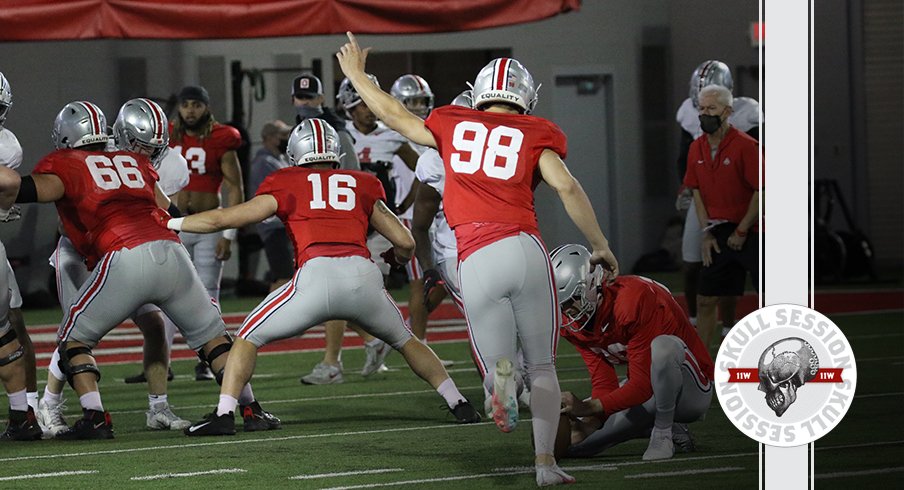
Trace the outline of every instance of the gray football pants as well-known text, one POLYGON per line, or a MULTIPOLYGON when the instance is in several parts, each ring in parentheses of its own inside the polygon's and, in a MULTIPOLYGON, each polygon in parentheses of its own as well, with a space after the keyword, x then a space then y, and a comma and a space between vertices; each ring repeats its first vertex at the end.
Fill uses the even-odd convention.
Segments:
POLYGON ((711 380, 700 373, 696 360, 679 337, 668 335, 660 335, 651 342, 651 379, 653 390, 653 396, 643 404, 617 412, 608 417, 602 427, 593 433, 580 443, 568 447, 568 457, 591 457, 622 442, 635 438, 648 437, 656 415, 657 408, 665 410, 674 409, 674 422, 689 423, 702 419, 709 408, 713 392, 711 380))
POLYGON ((529 372, 533 366, 554 365, 558 336, 559 320, 557 298, 548 255, 540 239, 528 234, 521 234, 505 238, 479 249, 459 264, 460 283, 466 317, 475 358, 488 391, 492 392, 492 371, 497 360, 503 357, 515 362, 518 340, 523 350, 525 366, 529 372))
POLYGON ((237 335, 258 347, 280 339, 302 334, 310 328, 331 319, 340 319, 354 322, 366 331, 398 350, 413 336, 396 304, 384 288, 382 275, 376 264, 370 260, 359 256, 344 257, 318 257, 307 261, 295 273, 291 281, 269 294, 262 303, 248 315, 237 335))
POLYGON ((67 309, 58 334, 60 341, 77 341, 92 347, 105 335, 139 307, 148 303, 155 304, 178 325, 189 347, 196 350, 212 339, 226 334, 225 326, 217 308, 212 301, 192 265, 185 248, 178 242, 162 240, 148 242, 131 249, 121 249, 105 255, 81 287, 76 298, 67 309))
MULTIPOLYGON (((10 296, 11 298, 10 281, 11 269, 0 266, 0 337, 7 334, 11 327, 8 317, 10 306, 10 296)), ((0 264, 7 261, 5 246, 0 241, 0 264)))
POLYGON ((210 297, 219 302, 221 279, 225 262, 216 258, 216 247, 223 233, 202 233, 180 232, 180 239, 191 257, 191 261, 210 297))

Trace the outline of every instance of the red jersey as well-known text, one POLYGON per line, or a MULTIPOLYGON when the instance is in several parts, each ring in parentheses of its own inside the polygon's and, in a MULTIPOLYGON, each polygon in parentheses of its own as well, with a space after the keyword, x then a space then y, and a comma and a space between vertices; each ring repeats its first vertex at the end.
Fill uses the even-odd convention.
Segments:
POLYGON ((109 252, 124 248, 132 248, 147 242, 158 240, 179 241, 176 234, 157 225, 150 213, 157 207, 154 188, 158 176, 146 157, 125 151, 109 152, 86 151, 66 149, 56 151, 44 157, 34 169, 33 174, 53 174, 62 180, 65 189, 63 198, 55 202, 64 230, 78 252, 86 259, 89 270, 93 269, 99 259, 109 252))
POLYGON ((709 218, 716 220, 726 220, 733 223, 739 223, 747 212, 753 192, 763 189, 759 177, 759 167, 760 145, 754 138, 730 126, 713 157, 706 134, 696 139, 691 145, 688 153, 687 170, 684 179, 684 186, 693 189, 699 189, 709 218))
POLYGON ((478 111, 456 106, 444 106, 432 111, 425 124, 433 134, 443 159, 446 176, 444 207, 449 224, 455 231, 459 249, 459 260, 464 260, 469 254, 490 243, 523 232, 539 235, 533 193, 541 178, 538 166, 540 155, 544 149, 550 149, 565 159, 567 149, 566 137, 554 123, 539 117, 478 111))
POLYGON ((376 201, 386 199, 382 184, 374 175, 359 171, 289 167, 272 172, 260 185, 256 195, 268 194, 274 197, 278 204, 276 215, 284 224, 292 241, 296 253, 295 262, 297 267, 301 267, 304 262, 315 257, 370 256, 366 243, 369 220, 376 201))
POLYGON ((619 411, 644 403, 653 395, 650 373, 651 359, 651 343, 658 335, 672 335, 681 339, 693 355, 691 363, 699 368, 697 374, 703 383, 713 379, 714 364, 697 332, 688 320, 685 313, 666 288, 652 280, 638 276, 619 276, 613 283, 605 286, 599 306, 589 326, 577 333, 563 327, 560 334, 574 345, 582 356, 591 376, 593 398, 599 399, 607 416, 619 411), (628 364, 628 381, 620 388, 614 365, 623 363, 628 364))
MULTIPOLYGON (((222 157, 226 152, 235 150, 241 146, 241 136, 237 129, 227 125, 216 123, 213 127, 210 135, 203 139, 185 134, 180 142, 170 138, 169 146, 182 154, 187 161, 191 175, 189 183, 184 189, 189 191, 214 193, 218 192, 223 179, 223 175, 220 163, 222 157)), ((170 135, 174 126, 170 122, 170 135)))

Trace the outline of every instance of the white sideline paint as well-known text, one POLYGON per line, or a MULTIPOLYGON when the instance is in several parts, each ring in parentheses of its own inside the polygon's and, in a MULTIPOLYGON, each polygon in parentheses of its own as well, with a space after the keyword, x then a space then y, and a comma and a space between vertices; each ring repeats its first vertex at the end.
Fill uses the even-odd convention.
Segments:
POLYGON ((247 471, 239 468, 230 468, 228 469, 223 469, 203 471, 180 473, 168 473, 155 475, 131 477, 130 480, 137 481, 143 481, 176 478, 200 476, 204 475, 221 474, 244 473, 247 471))
POLYGON ((84 471, 68 471, 49 473, 31 474, 16 476, 0 477, 0 481, 8 481, 32 479, 57 477, 62 476, 70 476, 94 474, 98 473, 98 470, 86 470, 84 471))
POLYGON ((669 472, 645 473, 631 475, 627 475, 623 478, 628 479, 654 478, 663 477, 691 475, 714 473, 724 472, 739 471, 746 469, 742 467, 725 467, 723 468, 713 468, 694 470, 675 471, 669 472))
POLYGON ((389 468, 385 469, 379 469, 331 473, 308 475, 300 475, 287 478, 293 480, 306 480, 313 479, 330 478, 344 476, 366 475, 373 474, 378 474, 402 471, 405 471, 400 468, 389 468))
POLYGON ((896 467, 892 468, 885 468, 869 470, 842 472, 819 474, 814 475, 816 479, 825 479, 847 477, 857 477, 866 475, 881 474, 904 472, 904 467, 896 467))

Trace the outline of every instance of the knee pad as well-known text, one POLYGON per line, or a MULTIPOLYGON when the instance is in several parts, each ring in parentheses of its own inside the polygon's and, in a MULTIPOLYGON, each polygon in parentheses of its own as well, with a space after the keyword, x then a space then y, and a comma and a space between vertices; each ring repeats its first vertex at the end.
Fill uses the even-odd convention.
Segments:
MULTIPOLYGON (((226 340, 226 342, 215 347, 206 356, 204 353, 203 347, 196 352, 201 361, 206 363, 211 370, 213 370, 212 364, 215 359, 227 353, 231 349, 233 342, 231 337, 228 333, 223 336, 226 340)), ((218 384, 222 384, 224 368, 214 373, 218 384)))
MULTIPOLYGON (((20 344, 18 348, 9 354, 5 356, 0 357, 0 367, 10 364, 14 362, 23 356, 25 351, 24 347, 20 344)), ((7 333, 0 338, 0 348, 12 342, 17 339, 17 335, 15 329, 10 329, 7 333)))
POLYGON ((74 390, 74 376, 80 374, 89 372, 95 374, 98 383, 101 378, 101 373, 95 364, 90 363, 75 365, 71 365, 71 358, 75 356, 83 354, 93 356, 91 347, 82 346, 66 349, 61 346, 59 347, 60 357, 58 365, 61 371, 66 377, 68 383, 74 390))

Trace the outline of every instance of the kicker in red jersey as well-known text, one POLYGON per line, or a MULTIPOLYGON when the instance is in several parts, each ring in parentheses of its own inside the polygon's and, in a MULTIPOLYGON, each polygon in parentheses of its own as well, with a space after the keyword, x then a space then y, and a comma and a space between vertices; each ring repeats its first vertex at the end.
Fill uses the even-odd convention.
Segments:
POLYGON ((459 260, 463 260, 472 252, 487 244, 523 231, 535 235, 539 235, 533 195, 534 190, 541 180, 538 165, 542 151, 549 148, 564 159, 567 152, 566 137, 555 124, 542 118, 528 115, 498 114, 454 106, 436 108, 427 119, 426 126, 433 133, 444 162, 447 177, 444 198, 444 207, 449 224, 455 229, 459 247, 459 260))
POLYGON ((286 226, 295 250, 296 268, 300 268, 304 262, 312 258, 322 256, 329 257, 354 256, 371 257, 366 245, 366 237, 371 214, 376 201, 386 199, 383 187, 376 177, 366 172, 298 167, 290 167, 278 170, 266 178, 258 188, 257 195, 268 194, 274 197, 278 204, 276 215, 286 226))

